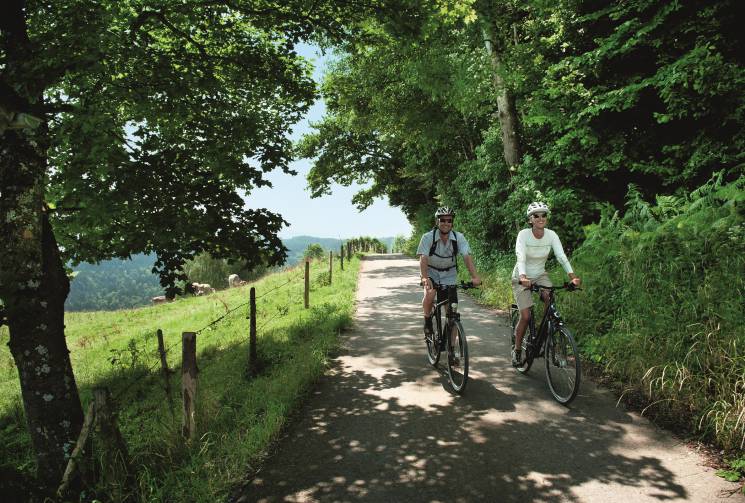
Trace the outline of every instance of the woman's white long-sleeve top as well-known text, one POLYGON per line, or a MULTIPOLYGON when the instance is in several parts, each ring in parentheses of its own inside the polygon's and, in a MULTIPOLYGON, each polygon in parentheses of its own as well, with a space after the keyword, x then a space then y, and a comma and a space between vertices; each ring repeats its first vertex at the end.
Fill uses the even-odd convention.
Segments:
POLYGON ((525 274, 529 278, 534 278, 545 272, 545 263, 552 249, 557 260, 568 274, 574 272, 564 251, 558 235, 553 231, 545 228, 543 237, 539 239, 534 236, 531 228, 527 228, 520 231, 517 237, 515 249, 517 258, 517 262, 513 271, 513 279, 518 279, 521 274, 525 274))

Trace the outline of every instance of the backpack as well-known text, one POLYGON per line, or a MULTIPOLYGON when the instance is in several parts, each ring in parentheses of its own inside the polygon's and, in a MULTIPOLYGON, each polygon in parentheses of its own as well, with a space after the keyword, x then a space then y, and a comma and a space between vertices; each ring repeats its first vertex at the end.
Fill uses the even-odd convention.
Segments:
MULTIPOLYGON (((458 250, 457 235, 455 231, 451 229, 453 236, 453 254, 452 256, 455 260, 455 265, 447 268, 442 269, 437 267, 429 266, 436 270, 441 271, 446 271, 451 269, 455 267, 457 273, 457 260, 458 250)), ((435 253, 438 238, 437 233, 439 231, 438 227, 434 227, 433 231, 433 235, 432 244, 429 251, 429 256, 435 255, 441 258, 451 258, 449 257, 443 257, 435 253)))

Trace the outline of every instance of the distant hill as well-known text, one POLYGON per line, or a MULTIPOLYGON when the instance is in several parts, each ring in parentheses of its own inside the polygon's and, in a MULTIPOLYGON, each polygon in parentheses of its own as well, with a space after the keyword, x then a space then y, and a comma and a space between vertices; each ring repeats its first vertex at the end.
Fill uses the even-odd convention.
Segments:
POLYGON ((151 272, 155 260, 154 256, 141 254, 133 256, 130 260, 109 260, 96 264, 83 263, 73 268, 76 274, 71 282, 70 293, 65 304, 65 311, 98 310, 111 310, 136 307, 149 304, 152 297, 164 294, 159 282, 159 277, 151 272))
MULTIPOLYGON (((283 239, 283 243, 288 249, 288 255, 285 265, 293 265, 301 261, 305 251, 310 244, 316 243, 326 250, 338 253, 341 245, 345 240, 334 238, 323 238, 308 236, 298 236, 287 239, 283 239)), ((385 237, 383 238, 377 238, 386 245, 390 251, 395 237, 385 237)))
MULTIPOLYGON (((149 304, 152 297, 164 294, 159 282, 159 278, 151 272, 155 259, 154 255, 137 254, 130 260, 110 260, 95 264, 82 263, 74 268, 75 276, 71 283, 70 293, 65 304, 65 311, 85 311, 112 310, 137 307, 149 304)), ((282 241, 289 251, 285 265, 294 265, 301 261, 304 252, 310 244, 317 243, 326 250, 338 253, 342 240, 335 238, 323 238, 308 236, 296 236, 282 241)), ((377 238, 390 249, 395 238, 377 238)))

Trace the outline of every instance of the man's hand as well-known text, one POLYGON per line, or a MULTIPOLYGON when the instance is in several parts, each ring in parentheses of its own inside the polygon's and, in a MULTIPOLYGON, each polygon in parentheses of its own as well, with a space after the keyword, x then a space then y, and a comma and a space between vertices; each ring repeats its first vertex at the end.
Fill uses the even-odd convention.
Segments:
POLYGON ((519 278, 519 283, 523 286, 527 288, 530 288, 532 284, 530 280, 524 275, 521 275, 519 278))
POLYGON ((430 279, 428 278, 422 278, 420 284, 422 284, 425 288, 425 290, 429 290, 432 289, 432 284, 430 279))
POLYGON ((475 275, 471 277, 471 280, 474 286, 476 286, 480 285, 482 281, 478 275, 475 275))

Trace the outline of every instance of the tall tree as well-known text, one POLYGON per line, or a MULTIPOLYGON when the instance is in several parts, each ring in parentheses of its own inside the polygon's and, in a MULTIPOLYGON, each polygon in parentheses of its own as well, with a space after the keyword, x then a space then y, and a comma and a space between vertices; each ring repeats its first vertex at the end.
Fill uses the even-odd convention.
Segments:
POLYGON ((306 112, 315 94, 308 66, 295 55, 294 43, 318 32, 329 41, 340 40, 354 32, 354 22, 389 10, 386 0, 349 5, 334 2, 223 0, 190 3, 178 0, 66 1, 8 0, 0 9, 0 256, 0 320, 9 326, 11 351, 16 362, 41 485, 48 488, 57 484, 82 422, 82 411, 64 337, 64 301, 70 287, 63 266, 67 261, 92 261, 144 252, 157 254, 156 270, 169 295, 175 295, 184 261, 206 250, 216 257, 241 258, 250 266, 263 260, 277 264, 285 253, 277 234, 284 221, 269 210, 247 210, 238 192, 269 184, 262 176, 273 168, 289 171, 290 148, 284 132, 306 112))
POLYGON ((506 81, 505 74, 510 70, 505 67, 504 59, 502 55, 505 51, 505 46, 511 42, 513 30, 517 29, 515 23, 505 22, 504 7, 511 7, 507 1, 500 5, 496 1, 482 0, 477 6, 479 21, 483 35, 484 45, 490 62, 492 73, 492 78, 497 105, 497 115, 501 132, 504 160, 511 172, 516 170, 521 161, 522 149, 519 128, 519 121, 514 93, 506 81), (496 17, 497 13, 503 14, 499 22, 496 17))
POLYGON ((297 147, 301 156, 315 159, 307 180, 314 196, 329 192, 331 181, 347 185, 356 182, 373 182, 353 197, 362 209, 370 204, 374 197, 387 196, 392 205, 399 206, 411 220, 422 205, 432 204, 440 186, 451 183, 454 169, 461 163, 475 158, 486 109, 490 108, 484 97, 484 72, 478 71, 481 52, 453 49, 450 44, 463 44, 462 32, 453 36, 451 27, 433 26, 424 41, 416 31, 395 36, 382 30, 341 52, 338 60, 330 69, 322 87, 327 113, 322 121, 313 125, 316 131, 304 137, 297 147))

